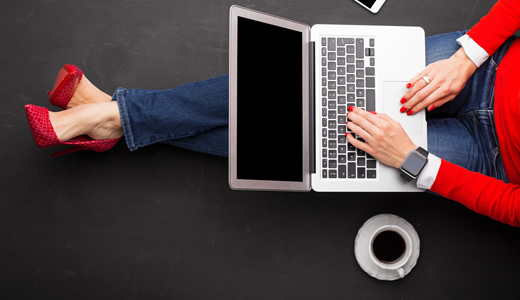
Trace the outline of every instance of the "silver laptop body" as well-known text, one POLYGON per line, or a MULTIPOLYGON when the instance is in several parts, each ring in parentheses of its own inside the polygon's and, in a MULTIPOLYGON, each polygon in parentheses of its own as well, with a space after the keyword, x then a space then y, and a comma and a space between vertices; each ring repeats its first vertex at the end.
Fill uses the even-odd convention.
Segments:
POLYGON ((424 111, 408 116, 400 112, 400 100, 406 91, 406 82, 425 66, 424 31, 418 27, 349 25, 308 25, 233 5, 230 10, 229 165, 229 180, 231 188, 251 190, 316 191, 420 191, 413 182, 407 182, 399 176, 399 170, 386 166, 346 142, 346 108, 351 105, 386 114, 399 121, 415 144, 427 148, 427 131, 424 111))

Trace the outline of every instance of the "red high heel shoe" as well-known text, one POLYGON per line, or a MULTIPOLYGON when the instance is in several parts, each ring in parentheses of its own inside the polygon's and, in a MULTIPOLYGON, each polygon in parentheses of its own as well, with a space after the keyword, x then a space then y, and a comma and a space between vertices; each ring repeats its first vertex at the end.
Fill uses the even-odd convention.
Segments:
POLYGON ((45 148, 57 145, 70 145, 72 148, 53 154, 53 157, 81 150, 89 150, 97 152, 103 152, 108 150, 115 146, 120 139, 121 138, 101 140, 94 140, 87 136, 82 136, 76 137, 68 141, 63 142, 59 140, 53 128, 49 118, 49 112, 47 108, 35 106, 36 105, 26 105, 25 109, 29 125, 37 145, 41 148, 45 148))
POLYGON ((79 83, 83 76, 83 72, 77 67, 73 65, 65 64, 62 68, 59 73, 54 84, 52 92, 47 92, 50 96, 50 102, 54 105, 64 109, 66 109, 79 83))

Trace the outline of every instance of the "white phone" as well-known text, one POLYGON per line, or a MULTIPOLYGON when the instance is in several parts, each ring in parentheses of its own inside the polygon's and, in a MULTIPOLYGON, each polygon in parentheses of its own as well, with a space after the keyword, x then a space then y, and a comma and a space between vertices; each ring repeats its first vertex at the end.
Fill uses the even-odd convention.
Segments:
POLYGON ((385 2, 387 0, 353 0, 356 2, 367 9, 373 13, 377 13, 385 2))

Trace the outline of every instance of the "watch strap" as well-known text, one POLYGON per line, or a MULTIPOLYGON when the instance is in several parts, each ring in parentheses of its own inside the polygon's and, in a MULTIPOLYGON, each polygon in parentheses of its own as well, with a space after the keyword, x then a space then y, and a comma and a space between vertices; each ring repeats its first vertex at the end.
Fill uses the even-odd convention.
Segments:
POLYGON ((428 158, 428 156, 429 152, 423 148, 421 147, 419 147, 415 150, 426 158, 428 158))

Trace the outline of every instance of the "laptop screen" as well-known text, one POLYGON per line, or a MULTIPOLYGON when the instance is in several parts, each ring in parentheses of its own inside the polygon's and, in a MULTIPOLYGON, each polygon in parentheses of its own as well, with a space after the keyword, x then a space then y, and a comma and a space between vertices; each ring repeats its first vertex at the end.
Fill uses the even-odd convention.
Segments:
POLYGON ((302 182, 304 177, 304 172, 302 162, 303 158, 302 97, 302 51, 303 37, 301 32, 249 19, 238 17, 237 96, 237 179, 302 182))

